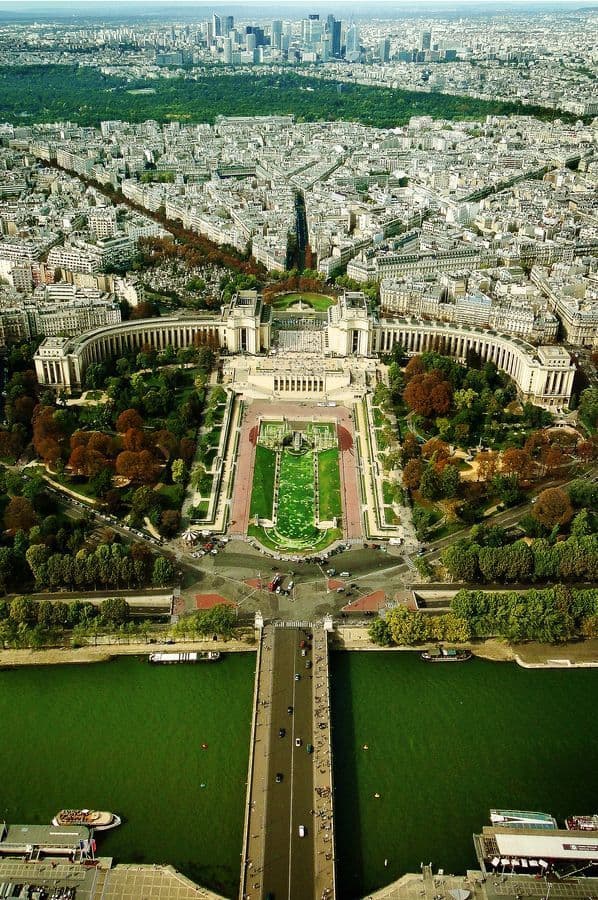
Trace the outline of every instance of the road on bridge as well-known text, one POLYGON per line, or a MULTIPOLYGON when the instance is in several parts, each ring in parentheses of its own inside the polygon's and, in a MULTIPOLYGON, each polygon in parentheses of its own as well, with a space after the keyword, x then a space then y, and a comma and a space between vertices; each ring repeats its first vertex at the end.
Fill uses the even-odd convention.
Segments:
POLYGON ((312 656, 311 649, 304 658, 300 644, 306 637, 306 632, 292 628, 275 628, 273 642, 272 659, 263 663, 274 667, 274 677, 271 701, 271 722, 269 739, 266 796, 266 849, 262 881, 264 898, 269 895, 287 900, 304 900, 314 896, 314 817, 312 813, 314 792, 313 755, 307 752, 307 744, 313 745, 313 668, 305 668, 312 656), (302 838, 299 833, 300 825, 306 831, 302 838), (276 782, 277 773, 282 774, 282 781, 276 782), (282 738, 279 733, 282 728, 286 732, 282 738))

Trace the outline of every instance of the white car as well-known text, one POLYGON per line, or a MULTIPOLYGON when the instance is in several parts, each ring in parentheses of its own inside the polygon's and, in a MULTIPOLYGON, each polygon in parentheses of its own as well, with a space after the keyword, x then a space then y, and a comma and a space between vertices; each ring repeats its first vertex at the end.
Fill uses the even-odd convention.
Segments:
POLYGON ((306 831, 305 826, 303 825, 299 825, 298 830, 299 837, 301 838, 305 837, 306 831))

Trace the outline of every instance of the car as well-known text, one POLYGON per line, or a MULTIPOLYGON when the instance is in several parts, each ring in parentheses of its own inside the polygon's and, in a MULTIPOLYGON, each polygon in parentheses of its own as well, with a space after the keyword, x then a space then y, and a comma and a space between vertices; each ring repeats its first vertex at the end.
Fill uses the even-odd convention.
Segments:
POLYGON ((286 734, 286 729, 284 728, 279 728, 279 729, 278 733, 280 738, 284 738, 286 734))
POLYGON ((312 744, 308 743, 306 749, 308 754, 313 754, 314 750, 314 748, 312 744))
POLYGON ((301 677, 300 673, 295 673, 294 679, 296 680, 294 681, 298 681, 302 678, 301 677))
POLYGON ((304 657, 307 655, 307 649, 305 648, 304 647, 301 651, 301 656, 304 657))
POLYGON ((300 838, 301 838, 305 837, 306 831, 306 829, 304 825, 299 825, 298 828, 298 833, 300 838))
POLYGON ((350 572, 348 571, 341 571, 339 577, 344 578, 349 578, 350 576, 350 572))
POLYGON ((301 640, 300 645, 299 645, 301 649, 305 648, 306 644, 306 642, 305 640, 301 640))
POLYGON ((293 714, 293 707, 294 706, 290 705, 287 707, 287 711, 289 715, 293 714))
POLYGON ((310 669, 312 667, 312 663, 310 659, 306 660, 306 664, 305 665, 306 669, 310 669))
POLYGON ((295 738, 295 745, 296 747, 300 747, 302 744, 302 740, 300 737, 296 737, 298 738, 295 738))
POLYGON ((279 772, 277 773, 276 774, 275 779, 276 783, 281 783, 283 780, 283 773, 279 772))

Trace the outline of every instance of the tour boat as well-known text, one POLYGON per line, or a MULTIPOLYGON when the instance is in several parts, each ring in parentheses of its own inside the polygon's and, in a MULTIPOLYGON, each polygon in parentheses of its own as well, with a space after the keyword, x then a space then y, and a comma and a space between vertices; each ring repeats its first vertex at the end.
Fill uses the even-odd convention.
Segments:
POLYGON ((423 660, 431 662, 459 662, 469 660, 472 656, 471 651, 466 649, 447 649, 440 646, 439 647, 424 651, 420 655, 423 660))
POLYGON ((91 829, 100 831, 110 829, 118 826, 122 823, 119 816, 110 812, 85 809, 66 809, 58 812, 52 820, 52 825, 56 827, 65 826, 84 826, 91 829))
POLYGON ((490 820, 493 826, 507 826, 511 828, 538 829, 542 830, 547 829, 555 830, 558 826, 555 818, 549 814, 543 812, 505 809, 490 809, 490 820))
POLYGON ((215 661, 220 659, 221 655, 220 651, 201 651, 199 652, 188 652, 178 653, 174 652, 168 653, 150 653, 148 662, 156 664, 196 663, 203 661, 215 661))
POLYGON ((565 823, 567 830, 576 831, 598 831, 598 814, 593 815, 570 816, 566 819, 565 823))

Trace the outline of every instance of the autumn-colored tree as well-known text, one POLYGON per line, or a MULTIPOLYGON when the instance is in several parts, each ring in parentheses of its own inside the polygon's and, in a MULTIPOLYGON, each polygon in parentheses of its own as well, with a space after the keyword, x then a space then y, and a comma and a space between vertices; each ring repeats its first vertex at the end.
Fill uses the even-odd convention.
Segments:
POLYGON ((37 518, 32 505, 28 500, 22 497, 14 497, 9 501, 4 514, 4 522, 6 529, 14 533, 20 530, 27 532, 36 523, 37 518))
POLYGON ((443 380, 439 372, 434 371, 427 373, 414 375, 409 381, 403 393, 403 398, 411 410, 427 418, 434 416, 441 416, 447 413, 450 409, 452 401, 452 389, 450 383, 443 380))
POLYGON ((415 376, 420 375, 425 373, 425 367, 421 357, 419 356, 414 356, 407 364, 404 370, 404 375, 405 381, 408 381, 415 376))
POLYGON ((443 441, 438 438, 432 438, 422 445, 421 451, 422 457, 429 460, 434 456, 437 469, 442 469, 446 463, 450 456, 449 446, 443 441))
POLYGON ((155 446, 163 455, 167 459, 171 459, 177 448, 177 438, 171 432, 166 429, 162 429, 155 432, 152 437, 155 446))
POLYGON ((141 429, 144 423, 142 418, 136 409, 126 409, 118 417, 116 423, 116 431, 122 435, 130 429, 141 429))
POLYGON ((532 469, 532 461, 528 451, 521 449, 511 448, 503 452, 501 459, 501 471, 506 475, 514 475, 518 478, 519 482, 529 479, 532 469))
POLYGON ((423 465, 420 459, 411 459, 406 464, 403 470, 402 481, 405 486, 412 490, 416 490, 419 488, 423 469, 423 465))
POLYGON ((68 462, 68 466, 75 475, 86 475, 87 455, 87 449, 85 445, 79 444, 72 449, 68 462))
POLYGON ((498 464, 498 454, 494 451, 484 451, 477 454, 476 458, 477 468, 477 474, 478 480, 487 481, 491 481, 496 473, 498 464))
POLYGON ((140 452, 124 451, 119 454, 116 459, 116 472, 123 477, 127 478, 131 481, 143 484, 150 484, 156 481, 157 473, 157 467, 154 459, 151 453, 147 449, 140 452))
POLYGON ((32 417, 33 435, 33 444, 38 456, 50 465, 54 465, 61 456, 64 434, 54 415, 55 411, 54 407, 38 404, 33 411, 32 417))
POLYGON ((195 442, 189 438, 182 438, 179 444, 179 448, 178 455, 188 464, 190 464, 194 456, 196 448, 195 442))
POLYGON ((549 439, 545 430, 538 430, 531 433, 526 440, 524 449, 533 457, 537 457, 539 453, 549 445, 549 439))
POLYGON ((143 450, 149 450, 152 446, 152 441, 149 434, 138 428, 129 428, 122 437, 123 449, 134 452, 139 452, 143 450))
POLYGON ((541 457, 541 463, 544 469, 547 474, 552 474, 554 473, 563 466, 566 460, 563 452, 559 447, 553 446, 548 446, 542 450, 541 457))
POLYGON ((89 438, 87 446, 90 451, 98 453, 106 457, 114 456, 115 450, 115 440, 111 435, 100 432, 91 432, 89 438))
POLYGON ((70 438, 70 446, 73 451, 76 448, 81 446, 86 447, 91 433, 83 431, 75 431, 70 438))
POLYGON ((556 525, 565 525, 570 521, 573 515, 573 509, 568 494, 560 488, 549 488, 540 493, 534 506, 532 512, 533 517, 548 528, 552 528, 556 525))
POLYGON ((421 447, 415 435, 410 431, 408 431, 404 438, 402 448, 402 460, 405 465, 410 459, 415 459, 421 457, 421 447))
POLYGON ((577 444, 576 453, 580 460, 587 462, 594 460, 598 455, 598 442, 591 440, 582 440, 577 444))

